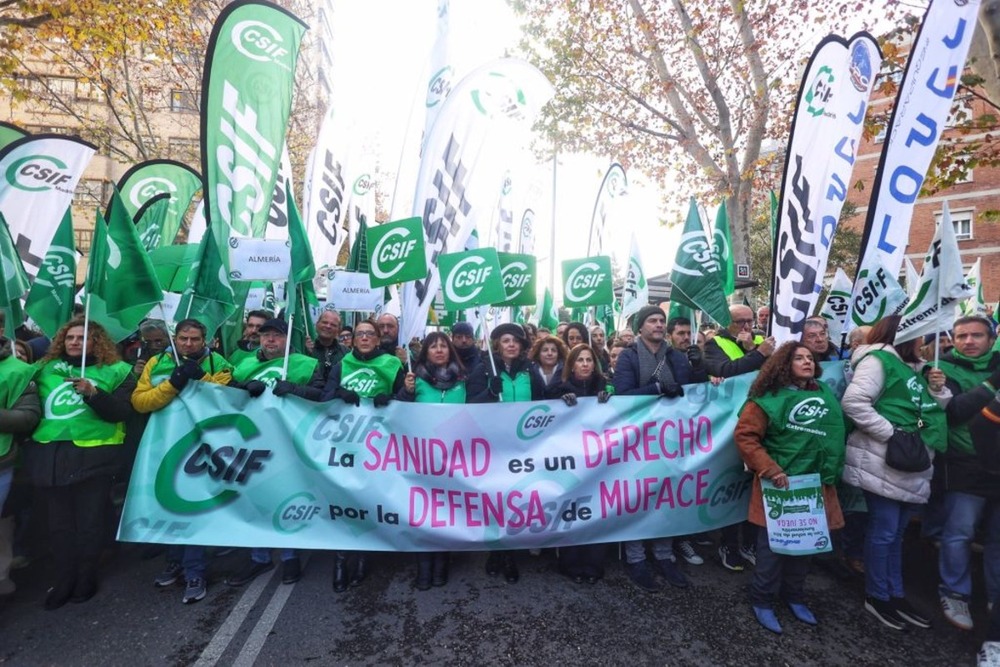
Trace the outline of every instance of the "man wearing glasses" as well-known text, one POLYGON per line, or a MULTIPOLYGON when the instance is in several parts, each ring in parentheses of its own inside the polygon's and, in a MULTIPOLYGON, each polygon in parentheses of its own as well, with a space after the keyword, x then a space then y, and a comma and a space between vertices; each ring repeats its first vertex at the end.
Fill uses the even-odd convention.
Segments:
POLYGON ((758 370, 775 349, 775 342, 773 337, 764 338, 759 344, 755 344, 753 335, 754 315, 750 307, 742 305, 730 305, 731 323, 727 328, 720 330, 718 334, 705 344, 704 362, 710 376, 723 378, 732 377, 758 370))

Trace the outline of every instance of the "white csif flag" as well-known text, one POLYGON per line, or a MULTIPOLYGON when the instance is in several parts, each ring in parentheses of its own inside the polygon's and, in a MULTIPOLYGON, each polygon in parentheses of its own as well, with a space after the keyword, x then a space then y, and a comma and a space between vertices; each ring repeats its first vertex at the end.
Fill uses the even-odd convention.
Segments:
POLYGON ((843 335, 846 331, 846 322, 849 311, 849 306, 852 288, 852 282, 843 269, 838 267, 835 274, 828 293, 819 313, 828 323, 829 339, 844 347, 843 335))
POLYGON ((624 321, 649 303, 649 288, 642 264, 638 242, 634 231, 631 236, 631 246, 622 293, 622 308, 621 317, 624 321))
POLYGON ((978 258, 966 276, 966 280, 973 292, 972 297, 965 301, 959 303, 959 312, 964 316, 978 316, 987 317, 987 306, 985 302, 981 277, 981 258, 978 258))
POLYGON ((973 291, 966 281, 962 268, 961 258, 947 202, 944 202, 942 215, 934 238, 925 257, 916 294, 902 313, 895 340, 897 344, 938 332, 950 330, 954 321, 957 301, 973 296, 973 291))

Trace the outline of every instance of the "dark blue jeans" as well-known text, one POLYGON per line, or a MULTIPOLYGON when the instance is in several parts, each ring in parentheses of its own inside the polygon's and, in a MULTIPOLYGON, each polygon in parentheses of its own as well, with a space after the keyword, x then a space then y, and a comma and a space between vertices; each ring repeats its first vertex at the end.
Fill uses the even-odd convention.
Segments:
POLYGON ((912 504, 894 500, 866 491, 865 496, 868 507, 868 523, 864 549, 864 558, 867 595, 883 601, 888 601, 891 597, 900 598, 904 597, 902 573, 902 547, 903 535, 910 518, 917 508, 912 504))

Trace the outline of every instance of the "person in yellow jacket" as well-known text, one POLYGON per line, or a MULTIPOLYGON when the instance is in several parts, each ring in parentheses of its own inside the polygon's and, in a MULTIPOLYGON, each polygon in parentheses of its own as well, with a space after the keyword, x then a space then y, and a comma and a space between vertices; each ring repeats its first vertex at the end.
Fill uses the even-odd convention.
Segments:
MULTIPOLYGON (((206 344, 206 327, 196 319, 187 319, 177 323, 173 347, 149 359, 144 368, 130 400, 136 412, 145 414, 157 411, 165 407, 179 395, 190 382, 199 381, 228 386, 232 377, 233 366, 220 355, 210 351, 206 344)), ((158 587, 172 586, 183 574, 186 583, 182 604, 191 604, 204 598, 207 592, 205 575, 207 560, 205 547, 190 545, 171 545, 167 552, 167 564, 165 570, 155 577, 154 584, 158 587)))

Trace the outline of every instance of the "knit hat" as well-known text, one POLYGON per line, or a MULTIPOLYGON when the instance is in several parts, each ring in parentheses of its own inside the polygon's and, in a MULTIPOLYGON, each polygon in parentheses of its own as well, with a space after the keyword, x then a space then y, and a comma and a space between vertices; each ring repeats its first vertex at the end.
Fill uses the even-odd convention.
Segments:
POLYGON ((474 337, 474 330, 472 326, 469 322, 461 321, 463 322, 457 322, 451 329, 451 336, 462 335, 474 337))
POLYGON ((663 309, 658 306, 647 305, 640 309, 633 319, 633 332, 637 333, 642 326, 645 320, 654 315, 660 315, 666 317, 663 309))
POLYGON ((523 327, 515 323, 505 323, 496 327, 491 333, 490 337, 491 341, 498 341, 503 335, 510 334, 519 340, 523 350, 528 349, 528 340, 523 327))

